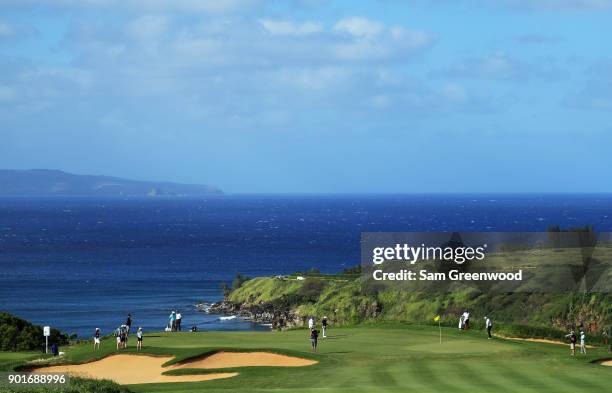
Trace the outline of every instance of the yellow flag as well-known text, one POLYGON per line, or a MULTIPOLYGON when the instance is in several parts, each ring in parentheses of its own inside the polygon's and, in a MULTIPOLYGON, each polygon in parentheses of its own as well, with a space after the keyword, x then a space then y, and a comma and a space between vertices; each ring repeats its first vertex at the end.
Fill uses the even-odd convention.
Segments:
POLYGON ((435 315, 434 321, 439 321, 441 317, 439 316, 441 315, 437 315, 436 317, 435 315))

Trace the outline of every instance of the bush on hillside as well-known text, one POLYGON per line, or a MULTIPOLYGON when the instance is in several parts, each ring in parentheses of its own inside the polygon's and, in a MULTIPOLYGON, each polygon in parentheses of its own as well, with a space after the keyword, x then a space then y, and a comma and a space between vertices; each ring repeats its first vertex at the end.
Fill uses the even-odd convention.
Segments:
POLYGON ((246 282, 249 280, 250 280, 250 278, 242 275, 238 272, 237 272, 232 284, 232 289, 235 290, 239 288, 246 282))
MULTIPOLYGON (((7 313, 0 313, 0 351, 19 351, 44 350, 45 340, 43 333, 43 328, 7 313)), ((51 329, 51 335, 48 340, 50 344, 55 342, 59 345, 67 345, 67 336, 62 334, 56 329, 51 329)))
POLYGON ((305 280, 303 284, 299 290, 299 294, 308 302, 315 303, 318 299, 322 292, 325 286, 324 282, 321 280, 312 278, 308 278, 310 279, 305 280))

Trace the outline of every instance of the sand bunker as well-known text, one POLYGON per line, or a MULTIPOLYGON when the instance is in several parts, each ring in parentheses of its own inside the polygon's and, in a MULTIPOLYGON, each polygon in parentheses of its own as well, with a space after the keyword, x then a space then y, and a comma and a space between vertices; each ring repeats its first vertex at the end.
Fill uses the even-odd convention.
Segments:
POLYGON ((249 352, 245 353, 231 352, 220 352, 209 356, 183 362, 181 366, 185 368, 203 368, 207 369, 224 368, 230 368, 256 366, 291 367, 299 367, 312 365, 317 363, 317 361, 272 353, 262 352, 249 352))
POLYGON ((167 356, 134 355, 122 354, 112 355, 97 361, 76 365, 62 365, 37 368, 33 372, 43 372, 68 373, 75 376, 97 379, 108 379, 120 384, 133 384, 179 382, 196 382, 233 377, 239 374, 235 372, 224 372, 195 375, 161 375, 166 371, 188 368, 214 369, 219 368, 231 368, 253 366, 270 366, 295 367, 313 365, 316 361, 276 354, 263 352, 240 353, 236 352, 220 352, 209 356, 190 360, 166 367, 161 366, 174 357, 167 356))
POLYGON ((612 360, 605 360, 607 361, 603 361, 599 362, 600 365, 607 366, 611 366, 612 368, 612 360))
MULTIPOLYGON (((498 336, 505 339, 523 341, 541 343, 553 344, 560 345, 564 345, 569 346, 569 343, 567 342, 560 341, 548 339, 532 338, 507 337, 503 336, 498 336)), ((585 345, 586 348, 594 348, 593 346, 589 345, 585 345)), ((577 344, 577 348, 579 347, 577 344)))
POLYGON ((110 356, 94 362, 76 365, 63 365, 38 368, 33 372, 51 372, 68 373, 72 375, 96 379, 110 379, 117 383, 122 384, 160 383, 169 382, 186 382, 205 381, 214 379, 234 377, 239 373, 221 373, 197 375, 188 375, 176 376, 162 375, 162 372, 178 368, 176 367, 162 367, 163 364, 174 357, 163 356, 163 357, 119 354, 110 356))

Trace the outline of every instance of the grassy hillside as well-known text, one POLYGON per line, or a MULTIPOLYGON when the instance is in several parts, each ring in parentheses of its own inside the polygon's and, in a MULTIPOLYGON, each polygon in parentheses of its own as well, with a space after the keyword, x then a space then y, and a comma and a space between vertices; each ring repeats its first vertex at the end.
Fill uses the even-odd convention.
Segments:
POLYGON ((244 283, 229 294, 228 300, 245 306, 259 307, 263 304, 273 305, 276 310, 288 311, 297 326, 310 315, 320 318, 325 315, 336 325, 350 325, 367 322, 392 322, 433 323, 432 318, 438 314, 442 315, 442 324, 448 326, 456 326, 459 314, 467 308, 471 313, 476 327, 482 324, 484 315, 490 316, 498 329, 503 329, 510 334, 561 338, 568 325, 582 322, 594 340, 600 340, 603 328, 608 329, 612 322, 612 298, 611 294, 541 293, 519 293, 488 295, 468 288, 447 293, 418 292, 384 289, 370 293, 363 291, 358 277, 348 276, 311 275, 299 282, 295 277, 277 278, 255 278, 244 283))

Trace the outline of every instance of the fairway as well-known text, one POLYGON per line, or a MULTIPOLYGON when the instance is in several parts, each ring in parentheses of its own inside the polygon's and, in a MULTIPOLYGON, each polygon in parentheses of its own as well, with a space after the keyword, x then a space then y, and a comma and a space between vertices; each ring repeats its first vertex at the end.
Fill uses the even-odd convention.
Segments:
MULTIPOLYGON (((488 340, 481 331, 460 332, 456 329, 443 329, 443 343, 439 343, 437 327, 406 326, 389 328, 377 327, 363 327, 332 329, 330 337, 320 340, 318 353, 311 355, 305 329, 282 332, 232 332, 156 333, 145 336, 143 354, 177 356, 164 364, 167 373, 177 375, 219 373, 239 373, 233 377, 203 382, 166 383, 129 385, 134 392, 227 392, 232 391, 319 392, 323 391, 368 392, 478 392, 483 391, 508 392, 606 392, 612 384, 612 368, 590 362, 608 355, 602 348, 591 349, 589 355, 570 358, 568 346, 497 339, 488 340), (214 368, 174 368, 170 366, 203 354, 220 351, 264 351, 315 360, 319 363, 303 367, 253 367, 250 361, 246 367, 214 368)), ((71 363, 82 363, 116 353, 113 340, 105 339, 100 351, 94 352, 88 342, 68 349, 65 360, 71 363)), ((133 347, 120 353, 133 353, 133 347)))

